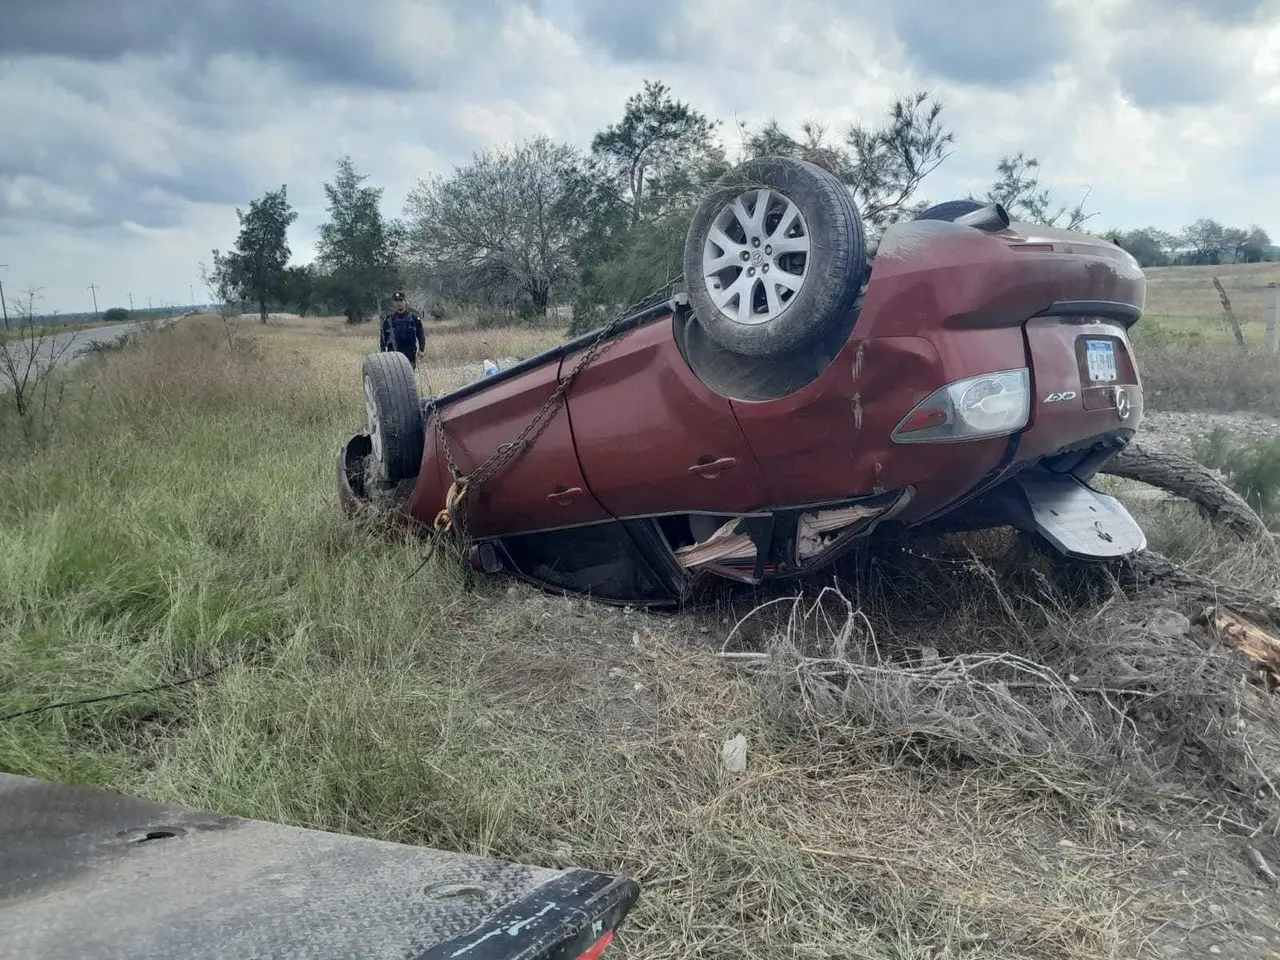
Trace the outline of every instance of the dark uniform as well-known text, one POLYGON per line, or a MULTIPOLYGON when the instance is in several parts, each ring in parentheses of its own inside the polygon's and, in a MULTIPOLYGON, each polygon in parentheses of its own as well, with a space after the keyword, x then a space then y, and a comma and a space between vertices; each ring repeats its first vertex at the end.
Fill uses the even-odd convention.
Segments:
POLYGON ((381 350, 386 351, 398 351, 405 355, 412 366, 416 367, 417 352, 425 348, 425 331, 420 317, 408 308, 403 294, 397 293, 392 298, 393 305, 392 312, 383 318, 381 328, 381 350))

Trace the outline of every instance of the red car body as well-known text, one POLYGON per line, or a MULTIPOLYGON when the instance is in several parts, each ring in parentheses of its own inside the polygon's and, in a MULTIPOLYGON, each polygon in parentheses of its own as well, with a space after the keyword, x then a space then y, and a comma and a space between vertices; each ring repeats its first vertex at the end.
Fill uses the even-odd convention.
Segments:
MULTIPOLYGON (((895 224, 885 231, 847 335, 807 383, 772 399, 743 399, 715 384, 692 360, 689 307, 678 298, 626 319, 568 390, 566 403, 509 465, 468 495, 466 519, 479 567, 505 569, 545 586, 634 603, 679 602, 694 572, 675 557, 688 517, 741 518, 758 547, 753 561, 709 566, 717 573, 749 580, 804 571, 838 556, 846 542, 805 563, 778 553, 778 523, 801 512, 865 504, 878 511, 847 540, 870 535, 878 524, 979 526, 1010 523, 1045 534, 1066 553, 1101 560, 1146 545, 1121 507, 1085 486, 1097 467, 1131 438, 1144 416, 1141 383, 1127 331, 1143 312, 1146 282, 1134 258, 1112 244, 1079 233, 1015 224, 993 233, 939 220, 895 224), (941 388, 973 376, 1027 370, 1031 394, 1025 425, 1005 435, 955 442, 904 442, 907 418, 941 388), (1054 509, 1037 504, 1034 485, 1066 484, 1076 510, 1108 513, 1121 530, 1101 531, 1098 551, 1052 535, 1054 509), (645 588, 616 572, 595 583, 580 570, 635 550, 645 588), (1086 360, 1086 342, 1111 343, 1114 376, 1096 380, 1086 360), (1021 476, 1020 507, 1008 499, 1021 476)), ((399 509, 409 521, 429 526, 440 513, 453 479, 434 419, 439 416, 447 444, 462 476, 519 435, 596 337, 589 335, 424 405, 428 416, 421 470, 399 509)), ((349 505, 361 499, 351 468, 362 449, 356 436, 339 459, 340 486, 349 505)))

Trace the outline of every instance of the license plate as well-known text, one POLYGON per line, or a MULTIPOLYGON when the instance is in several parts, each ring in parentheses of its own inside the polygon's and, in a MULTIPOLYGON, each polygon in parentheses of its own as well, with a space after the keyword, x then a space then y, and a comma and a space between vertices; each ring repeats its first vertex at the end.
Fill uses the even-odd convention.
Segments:
POLYGON ((1107 340, 1087 340, 1086 345, 1086 356, 1089 379, 1094 382, 1111 382, 1117 380, 1117 369, 1116 365, 1114 343, 1107 340))

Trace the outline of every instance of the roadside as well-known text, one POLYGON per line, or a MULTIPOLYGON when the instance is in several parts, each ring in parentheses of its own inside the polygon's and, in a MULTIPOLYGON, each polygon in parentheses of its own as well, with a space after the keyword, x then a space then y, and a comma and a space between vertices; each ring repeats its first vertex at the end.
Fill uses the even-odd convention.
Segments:
MULTIPOLYGON (((92 327, 76 328, 44 336, 34 337, 21 334, 0 342, 0 353, 4 353, 5 365, 18 370, 30 370, 30 376, 37 378, 54 368, 71 366, 95 350, 113 343, 117 343, 145 329, 167 327, 183 317, 171 317, 157 320, 129 321, 92 327)), ((13 384, 0 375, 0 389, 13 390, 13 384)))
MULTIPOLYGON (((212 316, 113 355, 71 380, 65 414, 47 447, 22 447, 0 477, 0 714, 217 673, 181 687, 24 717, 0 726, 0 768, 54 780, 78 780, 151 799, 560 868, 610 869, 638 879, 646 890, 620 946, 629 958, 947 957, 1267 956, 1277 929, 1270 892, 1249 851, 1280 865, 1280 852, 1265 826, 1280 768, 1269 717, 1203 627, 1191 597, 1130 598, 1036 588, 1038 568, 999 573, 931 544, 928 557, 887 555, 851 601, 863 616, 848 632, 842 598, 806 583, 807 602, 757 608, 765 597, 732 590, 684 617, 657 617, 544 594, 505 579, 468 581, 442 551, 424 565, 425 544, 342 521, 333 503, 334 444, 363 416, 358 371, 371 331, 328 320, 239 325, 232 343, 212 316), (773 668, 736 669, 721 649, 773 657, 773 668), (728 769, 724 747, 745 742, 745 769, 728 769), (1141 683, 1141 711, 1120 698, 1141 683)), ((430 337, 419 381, 445 391, 480 374, 479 360, 527 356, 559 333, 496 328, 430 337)), ((1196 517, 1163 522, 1153 508, 1150 528, 1212 541, 1196 517)), ((1154 415, 1151 432, 1174 435, 1181 425, 1154 415)))

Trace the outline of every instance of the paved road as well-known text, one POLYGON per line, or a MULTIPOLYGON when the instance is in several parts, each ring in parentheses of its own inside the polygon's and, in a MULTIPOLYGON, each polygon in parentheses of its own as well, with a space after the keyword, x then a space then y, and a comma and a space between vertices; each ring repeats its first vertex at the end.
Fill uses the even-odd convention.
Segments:
MULTIPOLYGON (((93 346, 120 340, 136 332, 145 326, 144 322, 132 321, 59 333, 34 340, 18 339, 0 343, 0 390, 13 390, 13 379, 36 379, 39 375, 55 366, 66 367, 87 355, 93 346)), ((156 326, 167 326, 180 318, 168 318, 156 321, 156 326)))

